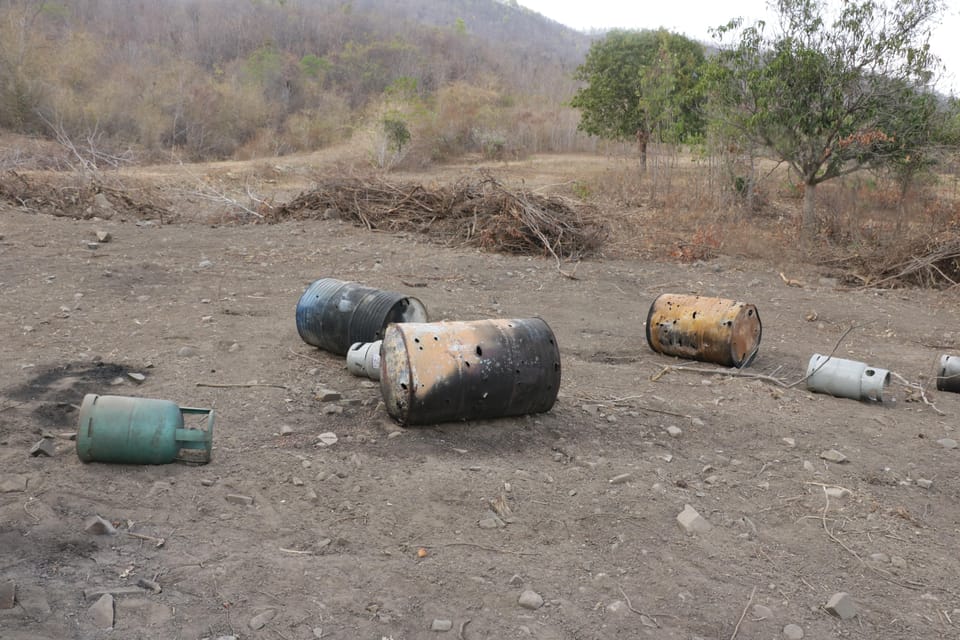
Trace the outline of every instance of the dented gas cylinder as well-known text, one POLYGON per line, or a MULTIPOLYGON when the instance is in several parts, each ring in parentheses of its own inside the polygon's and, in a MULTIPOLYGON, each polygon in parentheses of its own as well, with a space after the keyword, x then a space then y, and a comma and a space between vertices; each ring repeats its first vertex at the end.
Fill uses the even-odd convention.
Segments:
POLYGON ((299 335, 307 343, 338 355, 345 355, 353 344, 360 343, 370 343, 381 339, 385 328, 391 323, 408 322, 427 322, 426 306, 416 298, 399 293, 380 290, 331 278, 323 278, 312 283, 301 296, 296 309, 296 322, 299 335))
POLYGON ((463 322, 416 323, 391 324, 386 330, 381 349, 381 392, 389 414, 403 425, 419 425, 461 420, 483 419, 544 412, 551 409, 558 395, 561 373, 560 353, 554 334, 546 322, 539 318, 524 319, 498 319, 463 322))
POLYGON ((719 298, 677 294, 662 294, 655 299, 649 310, 646 326, 646 338, 651 349, 664 354, 740 368, 747 366, 752 362, 758 351, 763 328, 755 305, 719 298))
POLYGON ((883 392, 889 384, 891 376, 890 371, 867 365, 862 362, 817 354, 813 354, 809 360, 806 377, 806 383, 809 390, 832 395, 836 397, 867 401, 883 402, 883 392))

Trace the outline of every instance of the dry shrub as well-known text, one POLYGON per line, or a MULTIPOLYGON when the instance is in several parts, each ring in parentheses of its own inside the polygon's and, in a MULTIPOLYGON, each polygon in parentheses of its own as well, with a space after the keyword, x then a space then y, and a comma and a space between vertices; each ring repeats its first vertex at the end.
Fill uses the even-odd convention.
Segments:
POLYGON ((338 216, 374 229, 423 233, 440 242, 476 246, 486 250, 508 253, 551 255, 558 259, 574 259, 593 254, 600 249, 607 235, 606 227, 591 207, 559 196, 548 197, 527 191, 511 191, 491 176, 485 175, 478 181, 462 179, 452 185, 429 189, 418 184, 393 184, 380 179, 366 180, 355 178, 325 181, 312 190, 273 210, 268 217, 268 221, 338 216))

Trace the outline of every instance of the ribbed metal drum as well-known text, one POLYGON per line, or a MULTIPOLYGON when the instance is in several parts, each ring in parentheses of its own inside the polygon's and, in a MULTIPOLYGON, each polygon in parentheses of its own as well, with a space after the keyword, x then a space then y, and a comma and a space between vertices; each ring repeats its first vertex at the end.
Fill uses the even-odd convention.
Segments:
POLYGON ((385 291, 331 278, 323 278, 312 283, 300 298, 296 311, 296 322, 299 335, 307 343, 339 355, 345 355, 353 344, 373 342, 382 338, 384 329, 391 323, 428 321, 426 307, 420 300, 400 293, 385 291))
POLYGON ((730 367, 742 368, 750 364, 758 352, 762 331, 762 327, 757 309, 754 305, 721 298, 674 294, 663 294, 656 298, 649 310, 646 326, 646 335, 649 346, 655 351, 668 355, 710 362, 730 367))
POLYGON ((539 318, 525 319, 500 319, 458 322, 392 324, 386 329, 381 350, 381 392, 389 414, 403 425, 433 424, 450 421, 493 418, 543 412, 551 409, 558 395, 561 373, 560 353, 555 336, 546 322, 539 318))

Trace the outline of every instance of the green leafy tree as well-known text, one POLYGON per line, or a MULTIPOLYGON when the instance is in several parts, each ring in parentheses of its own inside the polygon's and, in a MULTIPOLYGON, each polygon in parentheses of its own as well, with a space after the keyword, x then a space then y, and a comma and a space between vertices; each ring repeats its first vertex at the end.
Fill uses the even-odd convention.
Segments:
POLYGON ((411 139, 411 134, 405 121, 399 117, 394 115, 385 117, 382 121, 383 128, 388 142, 396 151, 398 155, 402 153, 402 148, 411 139))
POLYGON ((912 127, 923 127, 924 110, 921 102, 910 99, 903 88, 919 89, 929 82, 936 61, 929 51, 930 26, 941 10, 940 0, 903 0, 891 8, 876 0, 847 0, 830 16, 823 0, 776 0, 780 28, 769 31, 761 21, 745 28, 736 20, 716 31, 720 40, 731 34, 734 44, 722 49, 708 76, 714 113, 747 139, 763 144, 798 174, 804 186, 802 239, 809 242, 816 234, 815 198, 817 184, 862 169, 877 166, 891 159, 891 146, 906 125, 896 113, 908 108, 912 127))
POLYGON ((646 140, 679 142, 703 132, 702 97, 699 87, 699 77, 704 61, 703 46, 685 37, 662 30, 629 31, 613 30, 592 45, 584 63, 578 67, 574 78, 586 84, 576 92, 570 104, 581 111, 579 130, 597 137, 614 140, 638 139, 643 157, 646 140))

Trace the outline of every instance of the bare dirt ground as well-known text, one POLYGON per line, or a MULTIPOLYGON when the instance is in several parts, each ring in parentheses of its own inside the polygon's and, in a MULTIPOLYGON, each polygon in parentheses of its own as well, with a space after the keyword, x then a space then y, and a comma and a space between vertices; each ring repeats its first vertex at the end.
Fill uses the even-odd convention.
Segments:
MULTIPOLYGON (((417 235, 374 233, 338 220, 291 221, 273 225, 210 225, 211 198, 198 197, 192 180, 243 182, 244 164, 217 166, 142 170, 138 175, 180 214, 173 223, 147 224, 134 212, 116 211, 109 220, 52 216, 10 203, 0 204, 0 592, 15 584, 15 604, 0 611, 0 639, 9 640, 79 638, 270 638, 274 639, 573 638, 771 639, 784 637, 827 638, 955 638, 960 636, 960 484, 957 451, 937 441, 955 437, 960 396, 930 390, 936 358, 958 348, 956 292, 841 290, 817 268, 723 257, 691 265, 610 255, 581 262, 574 281, 560 275, 552 258, 510 256, 438 246, 417 235), (293 311, 307 284, 325 276, 416 295, 435 320, 541 316, 557 334, 564 366, 560 396, 552 411, 534 416, 403 429, 378 405, 379 389, 347 373, 342 358, 314 349, 298 338, 293 311), (893 384, 883 405, 834 398, 751 378, 662 369, 666 366, 711 367, 654 353, 645 343, 644 322, 652 300, 663 292, 715 295, 756 303, 764 326, 760 352, 749 372, 794 382, 814 352, 829 353, 850 326, 835 355, 869 363, 926 385, 930 405, 904 385, 893 384), (213 458, 207 466, 82 464, 67 436, 77 428, 77 408, 86 393, 153 397, 216 410, 213 458), (134 587, 145 578, 163 590, 115 594, 113 631, 98 629, 92 611, 96 590, 134 587), (842 620, 823 607, 838 591, 850 594, 856 615, 842 620), (713 526, 690 535, 677 522, 689 504, 713 526), (97 514, 116 524, 118 535, 94 535, 83 528, 97 514), (45 433, 55 435, 56 455, 32 457, 29 452, 45 433), (341 392, 339 404, 316 399, 317 386, 341 392), (543 597, 539 609, 518 604, 528 589, 543 597), (111 241, 91 250, 97 230, 111 233, 111 241), (841 464, 820 457, 833 448, 848 458, 841 464), (315 445, 324 431, 339 437, 332 446, 315 445), (804 287, 787 287, 777 273, 784 270, 804 287), (498 508, 503 526, 481 528, 498 508), (226 500, 233 493, 252 497, 249 506, 226 500), (146 375, 139 386, 126 373, 146 375)), ((502 180, 547 189, 603 167, 604 158, 536 158, 493 169, 502 180)), ((256 165, 280 201, 308 187, 315 169, 308 160, 256 165)), ((419 180, 452 181, 470 167, 450 167, 419 180)))

